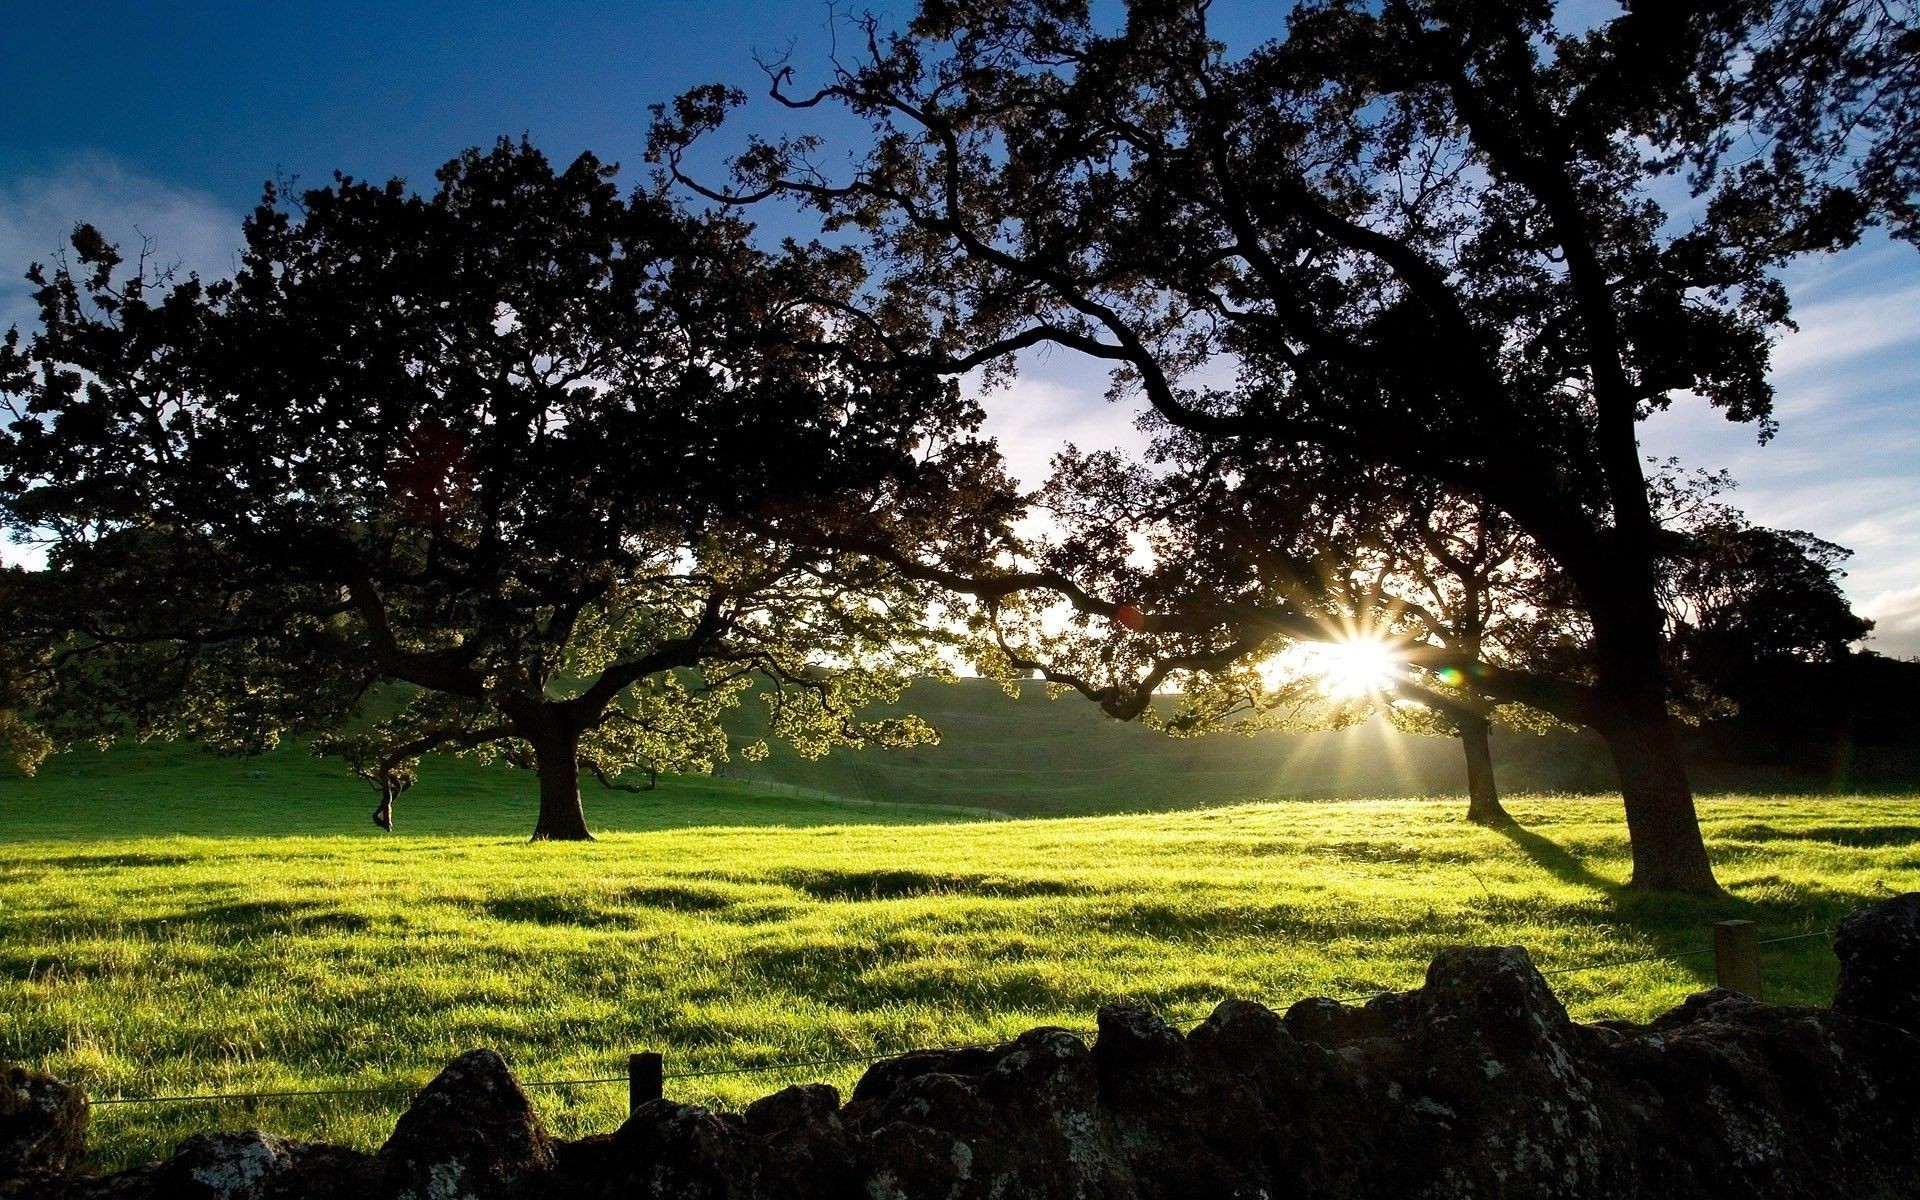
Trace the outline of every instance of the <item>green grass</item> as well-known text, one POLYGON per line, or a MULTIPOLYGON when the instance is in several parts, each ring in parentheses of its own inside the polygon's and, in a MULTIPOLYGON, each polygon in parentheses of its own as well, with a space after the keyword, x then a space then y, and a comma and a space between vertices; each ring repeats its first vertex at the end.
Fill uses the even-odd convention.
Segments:
MULTIPOLYGON (((1920 798, 1712 799, 1703 808, 1728 900, 1650 902, 1620 892, 1628 864, 1615 801, 1516 797, 1525 831, 1506 835, 1462 824, 1457 800, 1260 803, 1162 814, 995 821, 904 806, 858 807, 720 781, 670 781, 648 796, 589 794, 596 844, 528 844, 531 779, 470 764, 438 764, 400 806, 398 834, 384 837, 366 820, 370 794, 291 752, 243 763, 154 748, 57 759, 40 780, 0 782, 0 1054, 83 1082, 96 1096, 414 1085, 466 1047, 496 1046, 528 1081, 616 1075, 632 1049, 665 1050, 670 1075, 1002 1037, 1039 1022, 1086 1027, 1100 1003, 1131 998, 1190 1023, 1227 995, 1284 1005, 1305 995, 1347 996, 1416 984, 1431 953, 1447 943, 1524 944, 1547 970, 1701 948, 1713 919, 1747 916, 1769 937, 1823 928, 1852 907, 1920 885, 1920 798)), ((194 1129, 259 1124, 293 1135, 376 1145, 403 1100, 348 1096, 244 1105, 103 1107, 95 1111, 101 1165, 160 1155, 194 1129)), ((1556 975, 1554 984, 1578 1017, 1647 1018, 1710 981, 1710 956, 1556 975)), ((1824 1004, 1835 968, 1824 941, 1812 938, 1762 952, 1773 999, 1824 1004)), ((733 1106, 802 1078, 851 1085, 857 1067, 670 1080, 670 1096, 733 1106)), ((545 1118, 568 1135, 614 1127, 625 1113, 623 1087, 536 1091, 545 1118)))
MULTIPOLYGON (((893 801, 949 801, 956 797, 1023 816, 1078 815, 1193 808, 1260 798, 1397 797, 1452 794, 1464 788, 1463 754, 1453 739, 1403 735, 1376 721, 1346 731, 1173 739, 1133 723, 1115 722, 1076 694, 1050 700, 1039 684, 1025 684, 1015 701, 986 679, 963 679, 949 685, 923 680, 887 711, 916 712, 943 734, 941 744, 902 751, 840 751, 812 763, 777 745, 766 762, 732 764, 726 775, 841 795, 893 801)), ((1701 752, 1690 767, 1702 790, 1747 793, 1907 793, 1920 775, 1920 759, 1910 750, 1872 747, 1796 768, 1728 764, 1701 752)), ((1602 792, 1615 777, 1603 742, 1591 733, 1560 731, 1544 736, 1496 729, 1492 746, 1502 786, 1513 792, 1602 792)), ((749 700, 728 723, 741 735, 755 735, 765 727, 760 704, 749 700)))

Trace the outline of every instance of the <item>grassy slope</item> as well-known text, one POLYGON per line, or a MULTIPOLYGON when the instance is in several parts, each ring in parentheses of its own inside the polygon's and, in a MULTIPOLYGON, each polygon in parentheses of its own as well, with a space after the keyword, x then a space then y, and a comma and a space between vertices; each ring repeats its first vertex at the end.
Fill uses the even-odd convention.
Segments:
MULTIPOLYGON (((1465 772, 1458 744, 1449 739, 1400 735, 1378 723, 1338 733, 1231 735, 1179 740, 1102 716, 1096 707, 1075 695, 1049 700, 1040 685, 1028 684, 1012 702, 994 684, 979 680, 916 685, 897 708, 926 716, 944 736, 940 745, 897 752, 840 752, 811 764, 777 745, 766 763, 729 765, 726 775, 848 796, 907 801, 962 801, 1033 816, 1177 809, 1255 798, 1441 795, 1462 792, 1465 772)), ((1493 746, 1503 786, 1514 791, 1603 791, 1612 786, 1612 770, 1599 739, 1566 731, 1543 737, 1497 730, 1493 746)), ((1706 791, 1818 791, 1910 790, 1913 776, 1911 757, 1874 751, 1863 760, 1836 762, 1830 772, 1800 775, 1700 761, 1694 764, 1696 784, 1706 791)), ((759 729, 757 701, 749 701, 734 722, 739 733, 751 735, 759 729)))
MULTIPOLYGON (((64 759, 33 783, 0 783, 0 1052, 84 1081, 97 1093, 413 1084, 472 1044, 500 1047, 529 1080, 614 1074, 630 1049, 666 1049, 672 1073, 992 1038, 1042 1021, 1085 1027, 1098 1003, 1133 997, 1189 1022, 1227 994, 1288 1001, 1413 984, 1434 948, 1457 942, 1525 944, 1548 969, 1701 947, 1713 918, 1750 916, 1768 936, 1820 928, 1859 902, 1920 886, 1920 800, 1714 800, 1705 813, 1730 901, 1652 903, 1619 895, 1627 864, 1615 802, 1519 798, 1527 832, 1503 836, 1454 821, 1458 801, 1265 804, 1152 815, 978 823, 907 807, 855 808, 718 781, 674 781, 652 796, 595 797, 590 812, 604 839, 593 845, 527 845, 531 780, 466 764, 441 765, 401 804, 399 836, 383 837, 366 821, 367 791, 294 754, 239 764, 157 749, 64 759)), ((103 1161, 155 1154, 195 1127, 260 1123, 294 1134, 372 1143, 389 1127, 394 1101, 352 1098, 281 1102, 266 1110, 112 1107, 96 1113, 103 1161)), ((1554 981, 1578 1016, 1647 1017, 1709 979, 1709 957, 1570 973, 1554 981)), ((1777 999, 1821 1003, 1831 991, 1832 958, 1818 939, 1767 950, 1766 969, 1777 999)), ((735 1104, 802 1076, 849 1084, 857 1070, 846 1067, 670 1081, 674 1096, 735 1104)), ((624 1090, 601 1087, 535 1093, 545 1114, 568 1133, 617 1124, 624 1090)))

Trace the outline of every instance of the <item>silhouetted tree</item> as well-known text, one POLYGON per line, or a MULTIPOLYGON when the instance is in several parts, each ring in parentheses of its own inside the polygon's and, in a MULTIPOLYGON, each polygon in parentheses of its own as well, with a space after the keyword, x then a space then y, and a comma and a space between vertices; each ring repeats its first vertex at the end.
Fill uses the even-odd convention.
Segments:
MULTIPOLYGON (((788 64, 770 64, 774 95, 796 110, 836 102, 872 124, 872 146, 838 177, 816 154, 817 138, 757 142, 737 159, 727 199, 802 198, 837 227, 865 230, 895 284, 939 310, 934 349, 957 372, 1053 344, 1111 364, 1165 422, 1207 438, 1320 449, 1484 498, 1525 532, 1575 588, 1592 628, 1592 681, 1494 667, 1434 645, 1413 658, 1419 669, 1475 670, 1482 691, 1600 731, 1612 749, 1625 803, 1637 887, 1695 892, 1716 890, 1670 712, 1657 569, 1662 537, 1636 435, 1638 421, 1683 395, 1770 432, 1769 339, 1789 310, 1774 269, 1796 255, 1844 247, 1876 219, 1913 238, 1920 93, 1913 7, 1856 0, 1763 0, 1637 5, 1584 31, 1562 28, 1547 0, 1310 0, 1291 9, 1283 37, 1233 60, 1208 35, 1204 2, 1133 2, 1118 33, 1097 30, 1084 0, 937 0, 894 37, 867 19, 858 61, 839 63, 825 88, 795 94, 788 64), (1209 360, 1234 368, 1225 387, 1182 382, 1209 360)), ((685 95, 656 127, 652 150, 670 163, 743 97, 716 86, 685 95)), ((1310 630, 1291 609, 1228 612, 1200 597, 1154 616, 1147 628, 1310 630)), ((991 597, 1008 587, 975 564, 947 564, 991 597)))
POLYGON ((1753 526, 1736 512, 1724 509, 1684 535, 1667 558, 1662 578, 1676 668, 1706 696, 1716 699, 1723 711, 1712 715, 1723 735, 1732 737, 1741 756, 1755 756, 1770 728, 1790 740, 1826 742, 1843 726, 1858 700, 1846 682, 1855 657, 1849 647, 1869 635, 1873 623, 1856 616, 1838 585, 1848 550, 1803 532, 1753 526), (1790 711, 1792 728, 1782 729, 1781 713, 1790 711))
MULTIPOLYGON (((1542 559, 1514 523, 1485 500, 1416 490, 1399 525, 1404 546, 1394 601, 1418 640, 1444 648, 1471 664, 1490 663, 1508 669, 1568 674, 1570 647, 1582 632, 1564 580, 1542 559)), ((1491 732, 1497 721, 1539 730, 1542 721, 1514 705, 1503 706, 1476 687, 1472 666, 1431 671, 1416 697, 1423 702, 1395 723, 1404 729, 1431 723, 1459 738, 1466 764, 1470 822, 1495 826, 1514 823, 1499 799, 1491 748, 1491 732)))
POLYGON ((1131 597, 1143 627, 1119 636, 1105 620, 996 608, 992 644, 1010 665, 1042 665, 1053 680, 1102 701, 1115 716, 1140 715, 1174 733, 1337 728, 1382 712, 1403 732, 1457 737, 1466 761, 1470 820, 1507 824, 1494 781, 1489 736, 1495 722, 1539 731, 1552 719, 1481 693, 1471 672, 1452 668, 1384 673, 1363 688, 1329 686, 1325 668, 1341 652, 1387 658, 1432 645, 1469 662, 1573 674, 1586 641, 1586 628, 1566 584, 1513 524, 1485 501, 1398 479, 1391 472, 1311 451, 1278 456, 1264 449, 1243 457, 1228 444, 1172 429, 1159 436, 1143 462, 1117 454, 1062 453, 1043 499, 1053 532, 1025 550, 1038 565, 1096 595, 1131 597), (1191 609, 1197 597, 1240 612, 1289 611, 1295 619, 1290 632, 1236 639, 1259 624, 1225 620, 1218 631, 1170 631, 1144 614, 1191 609), (1176 684, 1178 695, 1154 698, 1153 689, 1176 684))
POLYGON ((757 677, 771 683, 772 731, 812 755, 837 744, 907 743, 931 736, 914 718, 864 722, 857 713, 938 664, 917 591, 890 568, 821 547, 828 530, 948 524, 938 509, 960 471, 987 461, 965 434, 976 412, 921 364, 896 362, 864 324, 843 327, 837 310, 863 285, 857 257, 810 246, 760 253, 735 219, 682 213, 654 187, 625 196, 590 155, 557 172, 534 147, 506 142, 447 163, 431 196, 343 177, 292 202, 272 189, 245 226, 245 255, 232 280, 159 280, 83 226, 57 270, 34 269, 42 326, 29 342, 7 335, 0 387, 13 416, 0 446, 0 512, 47 548, 47 569, 20 577, 13 643, 47 648, 35 698, 41 723, 61 744, 133 734, 193 737, 227 750, 259 750, 287 732, 317 732, 316 751, 341 754, 382 792, 382 821, 421 755, 437 749, 500 755, 539 774, 538 838, 587 838, 577 775, 701 768, 727 755, 717 716, 757 677), (406 704, 377 723, 358 716, 370 688, 396 684, 406 704))
POLYGON ((1751 525, 1734 513, 1725 513, 1700 528, 1687 531, 1662 572, 1663 591, 1675 630, 1674 646, 1687 668, 1713 685, 1722 685, 1783 659, 1828 663, 1845 657, 1851 645, 1869 635, 1873 623, 1855 615, 1839 585, 1840 567, 1851 551, 1802 531, 1772 529, 1751 525))

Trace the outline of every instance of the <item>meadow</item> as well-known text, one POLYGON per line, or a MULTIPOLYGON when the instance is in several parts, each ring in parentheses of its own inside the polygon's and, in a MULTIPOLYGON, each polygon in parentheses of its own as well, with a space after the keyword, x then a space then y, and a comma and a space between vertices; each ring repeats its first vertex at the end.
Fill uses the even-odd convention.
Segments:
MULTIPOLYGON (((1620 891, 1628 867, 1617 805, 1601 798, 1514 797, 1523 830, 1499 833, 1464 824, 1457 799, 1264 802, 1167 812, 1006 821, 972 809, 842 802, 725 780, 668 780, 646 795, 588 793, 595 844, 527 844, 532 780, 500 769, 437 761, 402 802, 395 835, 371 826, 367 790, 291 748, 256 760, 217 760, 177 746, 60 757, 37 779, 0 781, 0 1054, 81 1082, 96 1096, 417 1086, 454 1053, 480 1044, 500 1049, 528 1082, 618 1076, 630 1050, 664 1050, 672 1097, 732 1107, 799 1079, 852 1085, 857 1064, 706 1074, 997 1038, 1039 1023, 1088 1028, 1100 1003, 1132 999, 1190 1025, 1229 995, 1282 1006, 1307 995, 1357 996, 1417 984, 1433 951, 1452 943, 1526 945, 1577 1017, 1646 1019, 1711 981, 1711 956, 1591 966, 1702 948, 1713 919, 1746 916, 1769 938, 1822 929, 1854 906, 1920 885, 1920 799, 1719 796, 1703 805, 1727 900, 1643 900, 1620 891)), ((378 1144, 404 1095, 96 1108, 98 1164, 154 1157, 197 1128, 258 1124, 301 1137, 378 1144)), ((1823 938, 1765 949, 1770 999, 1824 1004, 1835 968, 1823 938)), ((543 1116, 567 1134, 614 1127, 625 1113, 624 1087, 589 1085, 535 1091, 543 1116)))

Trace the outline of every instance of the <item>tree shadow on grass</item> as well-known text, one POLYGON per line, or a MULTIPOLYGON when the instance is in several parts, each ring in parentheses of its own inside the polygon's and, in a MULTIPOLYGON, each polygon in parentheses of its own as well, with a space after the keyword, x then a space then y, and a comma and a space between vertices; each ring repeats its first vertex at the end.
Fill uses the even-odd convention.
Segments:
POLYGON ((1763 822, 1722 827, 1715 831, 1716 840, 1767 843, 1779 841, 1817 842, 1850 849, 1900 848, 1920 845, 1920 825, 1896 824, 1866 827, 1832 825, 1780 828, 1763 822))
POLYGON ((1507 839, 1538 866, 1561 881, 1571 885, 1598 891, 1613 899, 1619 899, 1625 890, 1620 884, 1591 870, 1579 857, 1544 835, 1529 830, 1516 823, 1511 822, 1495 827, 1495 831, 1507 839))
MULTIPOLYGON (((1706 896, 1643 893, 1594 872, 1575 854, 1546 836, 1512 825, 1499 830, 1526 856, 1558 880, 1600 893, 1609 903, 1611 920, 1631 930, 1647 945, 1647 954, 1672 957, 1675 968, 1691 976, 1701 988, 1714 986, 1713 925, 1722 920, 1748 920, 1759 928, 1763 980, 1770 977, 1778 986, 1769 988, 1768 999, 1794 1003, 1828 1003, 1837 966, 1826 941, 1818 935, 1845 915, 1882 898, 1799 881, 1789 882, 1777 876, 1750 876, 1740 881, 1740 892, 1706 896)), ((1563 969, 1585 969, 1586 963, 1540 964, 1559 976, 1563 969)))

